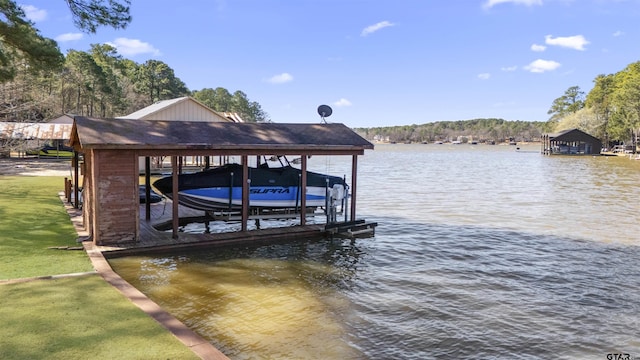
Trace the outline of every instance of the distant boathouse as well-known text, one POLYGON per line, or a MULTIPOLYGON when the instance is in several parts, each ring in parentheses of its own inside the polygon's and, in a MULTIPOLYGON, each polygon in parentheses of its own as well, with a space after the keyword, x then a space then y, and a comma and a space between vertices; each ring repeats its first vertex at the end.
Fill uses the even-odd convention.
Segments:
POLYGON ((602 142, 597 138, 585 132, 578 129, 570 129, 552 134, 544 134, 543 137, 541 152, 546 155, 600 155, 602 148, 602 142))

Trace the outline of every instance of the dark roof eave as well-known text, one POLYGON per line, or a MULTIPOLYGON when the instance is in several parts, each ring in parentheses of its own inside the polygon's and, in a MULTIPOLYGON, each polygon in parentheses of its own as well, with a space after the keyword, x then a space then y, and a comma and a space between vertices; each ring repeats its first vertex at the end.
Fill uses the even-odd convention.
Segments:
POLYGON ((76 117, 73 130, 71 142, 75 147, 79 145, 84 149, 122 149, 152 151, 160 152, 164 150, 181 151, 235 151, 239 154, 260 151, 268 153, 288 151, 312 153, 325 152, 362 152, 366 149, 374 149, 372 144, 342 124, 296 124, 205 122, 111 119, 76 117))
POLYGON ((151 156, 165 154, 184 154, 202 155, 208 153, 214 154, 237 155, 290 154, 329 155, 363 155, 365 150, 373 149, 373 146, 289 146, 277 145, 217 146, 197 144, 176 146, 178 145, 157 146, 157 145, 107 144, 86 144, 78 151, 83 152, 89 150, 131 150, 136 151, 143 155, 151 156))
POLYGON ((297 145, 275 144, 258 144, 234 145, 204 144, 171 144, 161 145, 155 144, 151 145, 143 144, 83 144, 81 148, 88 149, 145 149, 149 150, 166 149, 192 149, 215 150, 228 150, 251 149, 257 149, 268 150, 273 149, 304 150, 360 150, 373 149, 373 146, 369 146, 319 145, 297 145))
POLYGON ((543 135, 547 136, 549 141, 576 141, 576 134, 580 134, 594 141, 599 142, 601 140, 594 136, 576 128, 573 129, 570 129, 555 133, 548 133, 543 135))

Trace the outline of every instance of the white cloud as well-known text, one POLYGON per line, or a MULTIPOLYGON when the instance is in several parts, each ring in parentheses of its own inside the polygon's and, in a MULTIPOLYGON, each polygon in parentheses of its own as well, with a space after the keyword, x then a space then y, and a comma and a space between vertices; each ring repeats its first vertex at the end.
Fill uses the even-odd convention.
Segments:
POLYGON ((58 42, 64 42, 75 41, 79 40, 83 38, 83 34, 81 33, 67 33, 59 35, 54 39, 58 42))
POLYGON ((347 107, 352 105, 352 103, 348 100, 344 98, 342 98, 332 104, 334 104, 334 106, 341 107, 347 107))
POLYGON ((482 80, 488 80, 491 76, 491 74, 489 73, 480 73, 482 74, 478 74, 477 77, 482 80))
POLYGON ((366 36, 382 29, 388 27, 394 26, 396 25, 388 21, 383 21, 377 23, 373 25, 371 25, 362 30, 361 35, 362 36, 366 36))
POLYGON ((502 67, 501 70, 507 72, 511 72, 516 71, 518 67, 516 66, 512 66, 508 67, 502 67))
POLYGON ((546 46, 537 44, 532 44, 531 46, 531 50, 535 52, 542 52, 546 50, 546 46))
POLYGON ((582 51, 585 50, 584 46, 590 43, 582 35, 578 35, 566 37, 557 37, 555 38, 548 34, 545 38, 545 42, 547 45, 551 45, 569 48, 582 51))
POLYGON ((556 69, 562 65, 556 61, 548 60, 537 59, 523 68, 529 71, 535 73, 543 73, 548 71, 552 71, 556 69))
POLYGON ((152 54, 156 56, 161 55, 160 51, 152 46, 151 44, 135 39, 122 38, 118 38, 111 42, 107 42, 108 45, 114 46, 117 50, 119 54, 127 56, 142 54, 152 54))
POLYGON ((280 84, 289 82, 293 81, 293 77, 291 74, 287 73, 283 73, 281 74, 275 75, 265 81, 275 84, 280 84))
POLYGON ((24 11, 27 18, 28 19, 34 22, 37 22, 45 20, 47 16, 47 14, 46 10, 40 9, 32 5, 20 5, 20 6, 23 10, 24 11))
POLYGON ((621 31, 617 31, 613 33, 614 38, 615 37, 618 37, 624 35, 625 33, 621 31))
POLYGON ((487 0, 483 5, 484 8, 487 9, 499 4, 510 3, 520 5, 530 6, 537 5, 542 5, 544 1, 540 0, 487 0))

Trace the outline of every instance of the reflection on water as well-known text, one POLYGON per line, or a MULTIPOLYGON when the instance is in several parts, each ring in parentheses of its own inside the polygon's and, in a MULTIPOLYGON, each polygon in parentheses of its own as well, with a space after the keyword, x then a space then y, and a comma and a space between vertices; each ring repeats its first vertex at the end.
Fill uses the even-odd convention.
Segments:
POLYGON ((341 242, 324 242, 285 244, 256 248, 230 249, 222 252, 192 253, 155 258, 140 257, 110 260, 120 273, 190 327, 209 339, 226 354, 234 359, 255 358, 257 353, 275 358, 356 358, 362 355, 348 343, 348 332, 343 323, 350 310, 350 300, 339 292, 355 274, 358 252, 355 245, 343 246, 341 242))
MULTIPOLYGON (((367 220, 379 222, 374 239, 316 241, 182 253, 169 256, 143 256, 110 260, 121 275, 234 359, 265 358, 345 359, 506 358, 604 359, 608 353, 623 352, 640 357, 637 329, 640 322, 640 259, 638 210, 640 161, 598 157, 546 157, 535 153, 515 152, 511 146, 382 145, 359 159, 358 213, 367 220)), ((320 171, 349 175, 350 159, 314 159, 310 164, 320 171)))

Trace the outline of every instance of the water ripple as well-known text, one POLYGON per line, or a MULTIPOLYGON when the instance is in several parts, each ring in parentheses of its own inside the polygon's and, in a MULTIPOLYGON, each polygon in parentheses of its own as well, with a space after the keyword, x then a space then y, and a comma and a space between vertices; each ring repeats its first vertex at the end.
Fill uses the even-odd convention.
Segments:
MULTIPOLYGON (((421 146, 382 146, 366 154, 359 165, 358 216, 379 223, 373 239, 310 241, 255 247, 240 247, 166 256, 112 259, 112 265, 124 277, 233 358, 378 359, 438 359, 442 358, 519 359, 605 359, 608 353, 626 353, 640 358, 638 330, 640 323, 640 249, 638 211, 640 163, 625 159, 590 157, 550 157, 532 153, 518 153, 507 147, 421 146)), ((350 160, 324 162, 313 156, 309 165, 316 171, 349 174, 350 160)))

